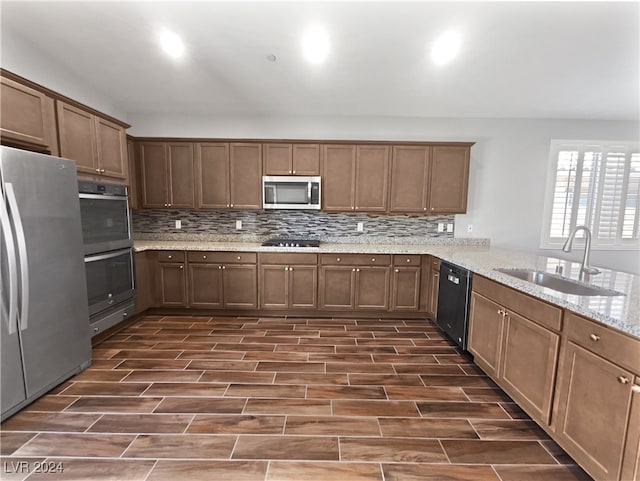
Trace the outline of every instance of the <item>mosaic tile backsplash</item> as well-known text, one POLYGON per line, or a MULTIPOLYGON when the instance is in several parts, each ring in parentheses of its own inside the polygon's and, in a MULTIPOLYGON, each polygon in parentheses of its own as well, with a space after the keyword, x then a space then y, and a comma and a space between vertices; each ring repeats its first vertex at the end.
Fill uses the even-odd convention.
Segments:
POLYGON ((337 238, 350 238, 357 243, 359 237, 363 240, 405 237, 415 237, 450 239, 454 237, 454 232, 437 232, 438 223, 450 224, 454 223, 454 215, 428 216, 387 215, 375 216, 354 213, 332 214, 315 211, 291 210, 253 211, 205 210, 182 209, 168 210, 137 210, 132 212, 133 235, 140 240, 148 235, 168 234, 197 235, 205 234, 243 238, 250 236, 260 240, 272 237, 306 238, 327 241, 337 238), (364 232, 356 232, 357 222, 364 222, 364 232), (175 229, 175 220, 181 220, 182 229, 175 229), (242 221, 242 230, 236 230, 236 220, 242 221))

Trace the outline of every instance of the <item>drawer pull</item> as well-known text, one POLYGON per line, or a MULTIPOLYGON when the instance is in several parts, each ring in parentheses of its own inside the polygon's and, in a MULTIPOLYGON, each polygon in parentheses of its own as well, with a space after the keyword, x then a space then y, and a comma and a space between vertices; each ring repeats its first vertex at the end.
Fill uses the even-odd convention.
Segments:
POLYGON ((618 382, 624 385, 629 383, 629 379, 627 377, 623 376, 618 376, 617 381, 618 379, 618 382))
POLYGON ((241 256, 237 256, 237 260, 241 260, 241 256))
POLYGON ((371 261, 374 262, 375 262, 375 258, 372 258, 371 261))
POLYGON ((336 260, 337 262, 341 262, 341 258, 338 257, 336 260))
POLYGON ((410 257, 409 259, 408 257, 406 260, 407 263, 410 263, 411 261, 410 257))
POLYGON ((172 255, 168 255, 167 257, 168 259, 172 259, 172 255))
POLYGON ((596 342, 600 340, 600 336, 597 335, 593 333, 588 337, 593 341, 596 342))
POLYGON ((206 257, 208 256, 204 255, 201 257, 206 260, 208 258, 206 257))

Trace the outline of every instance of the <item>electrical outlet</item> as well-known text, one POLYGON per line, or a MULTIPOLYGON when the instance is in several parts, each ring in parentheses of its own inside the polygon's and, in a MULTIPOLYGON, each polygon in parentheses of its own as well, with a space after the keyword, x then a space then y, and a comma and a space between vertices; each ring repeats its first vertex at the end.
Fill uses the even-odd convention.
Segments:
POLYGON ((473 232, 473 226, 472 224, 468 224, 467 227, 467 232, 469 233, 473 232))
POLYGON ((454 230, 454 224, 452 223, 448 223, 447 226, 447 232, 452 233, 454 230))
POLYGON ((444 223, 438 223, 437 228, 437 232, 444 232, 444 223))
POLYGON ((235 226, 236 230, 241 230, 242 228, 242 221, 240 220, 236 220, 235 222, 235 226))
POLYGON ((182 228, 181 224, 181 220, 175 220, 175 227, 176 229, 180 229, 182 228))
POLYGON ((364 230, 364 226, 363 222, 358 222, 357 225, 357 232, 363 232, 364 230))

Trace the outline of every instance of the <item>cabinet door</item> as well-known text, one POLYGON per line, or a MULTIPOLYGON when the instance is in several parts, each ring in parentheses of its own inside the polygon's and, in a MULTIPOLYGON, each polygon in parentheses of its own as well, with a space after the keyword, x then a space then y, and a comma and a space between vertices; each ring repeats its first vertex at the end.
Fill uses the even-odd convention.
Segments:
POLYGON ((94 116, 83 110, 60 101, 56 101, 57 109, 61 157, 67 158, 75 161, 78 172, 94 174, 100 174, 100 169, 97 160, 96 139, 95 135, 94 116))
POLYGON ((473 291, 471 298, 469 333, 469 350, 475 357, 474 362, 480 366, 485 372, 495 379, 498 377, 498 371, 502 354, 502 346, 504 319, 502 307, 490 300, 474 292, 473 291))
POLYGON ((131 209, 138 209, 139 205, 139 201, 138 196, 139 188, 137 170, 137 164, 138 164, 136 152, 137 152, 137 144, 132 140, 127 138, 127 163, 129 172, 128 175, 128 187, 129 205, 131 209))
POLYGON ((168 172, 165 144, 160 142, 156 143, 142 143, 140 146, 140 168, 142 192, 141 204, 143 208, 163 208, 168 206, 167 194, 168 172))
POLYGON ((433 146, 432 153, 429 198, 429 211, 434 214, 441 213, 466 213, 467 197, 469 173, 469 160, 470 148, 465 146, 433 146))
POLYGON ((4 144, 8 139, 21 145, 34 146, 36 151, 45 151, 58 156, 56 134, 54 100, 39 91, 32 89, 12 80, 2 77, 0 81, 0 97, 2 101, 0 105, 0 134, 4 144))
POLYGON ((353 308, 354 302, 355 268, 344 266, 322 266, 320 272, 320 307, 324 309, 347 310, 353 308))
POLYGON ((398 311, 417 311, 419 308, 419 300, 421 271, 421 267, 395 267, 393 270, 393 276, 391 300, 391 310, 398 311))
POLYGON ((189 298, 190 307, 205 308, 223 308, 223 282, 222 265, 218 264, 194 263, 188 263, 190 293, 189 298))
POLYGON ((428 312, 432 319, 437 318, 438 296, 439 292, 439 279, 440 275, 439 264, 439 260, 432 261, 431 260, 431 264, 429 286, 428 312))
POLYGON ((287 290, 288 284, 288 267, 284 265, 261 265, 260 270, 260 307, 266 309, 286 309, 288 306, 287 290))
POLYGON ((240 209, 262 209, 262 150, 260 144, 247 144, 235 143, 230 145, 230 207, 240 209))
POLYGON ((224 303, 224 308, 257 308, 257 265, 236 265, 228 264, 223 267, 223 281, 224 303))
POLYGON ((430 146, 394 146, 391 163, 391 186, 389 212, 417 212, 426 213, 427 211, 430 146))
POLYGON ((292 175, 293 171, 292 166, 292 144, 263 144, 264 160, 264 175, 292 175))
POLYGON ((152 303, 151 296, 151 279, 149 271, 149 260, 146 252, 136 252, 134 256, 135 268, 135 284, 136 288, 135 307, 136 314, 144 311, 150 307, 152 303))
POLYGON ((389 146, 377 146, 357 145, 355 184, 355 210, 382 212, 387 211, 388 184, 389 174, 389 146))
POLYGON ((192 144, 168 144, 167 148, 169 171, 169 191, 168 206, 176 208, 193 208, 195 204, 194 199, 194 157, 192 144))
POLYGON ((320 148, 319 144, 293 144, 293 175, 316 176, 320 176, 320 148))
POLYGON ((500 375, 505 390, 531 417, 538 421, 546 424, 550 421, 558 358, 560 336, 545 328, 509 310, 504 328, 504 340, 502 368, 500 375))
POLYGON ((356 269, 355 309, 372 310, 387 310, 389 305, 390 269, 387 267, 362 267, 356 269))
POLYGON ((225 208, 230 206, 229 193, 229 143, 203 143, 197 145, 196 182, 196 207, 201 208, 225 208))
POLYGON ((127 155, 127 143, 125 129, 119 125, 105 119, 95 116, 95 120, 97 155, 97 162, 101 175, 122 179, 126 179, 128 174, 127 155))
POLYGON ((317 292, 318 288, 317 275, 317 266, 311 265, 307 266, 303 265, 295 265, 288 268, 288 304, 290 308, 311 308, 315 309, 317 306, 317 292))
POLYGON ((356 149, 355 145, 324 145, 322 176, 322 201, 324 210, 337 211, 350 211, 355 210, 354 199, 354 191, 355 159, 356 149))
POLYGON ((640 480, 640 423, 636 421, 640 418, 640 378, 636 377, 635 383, 632 387, 632 399, 629 419, 630 419, 625 447, 625 451, 623 457, 623 463, 622 467, 621 480, 640 480))
MULTIPOLYGON (((570 341, 565 345, 558 398, 558 414, 556 429, 561 446, 596 480, 615 480, 619 478, 632 394, 632 374, 570 341)), ((637 423, 637 419, 630 421, 637 423)))
POLYGON ((185 307, 187 306, 186 274, 183 263, 159 263, 159 303, 164 306, 185 307))

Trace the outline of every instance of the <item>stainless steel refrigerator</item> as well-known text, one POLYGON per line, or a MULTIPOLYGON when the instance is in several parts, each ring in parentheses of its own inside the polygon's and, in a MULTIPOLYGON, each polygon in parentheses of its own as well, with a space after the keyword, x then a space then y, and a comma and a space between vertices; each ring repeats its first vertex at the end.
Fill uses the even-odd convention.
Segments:
POLYGON ((0 404, 2 421, 51 389, 90 364, 91 343, 76 170, 74 161, 24 151, 2 146, 0 152, 0 269, 1 273, 0 294, 0 365, 1 377, 0 404))

